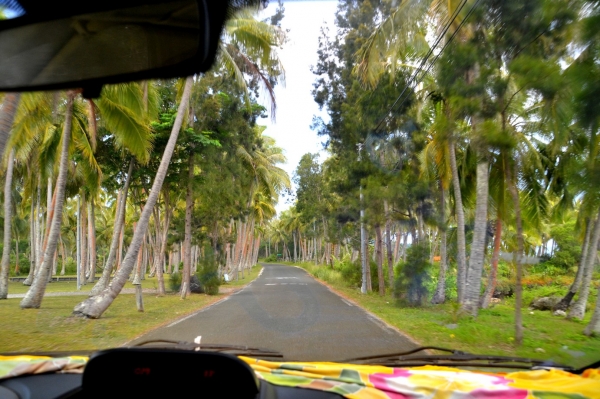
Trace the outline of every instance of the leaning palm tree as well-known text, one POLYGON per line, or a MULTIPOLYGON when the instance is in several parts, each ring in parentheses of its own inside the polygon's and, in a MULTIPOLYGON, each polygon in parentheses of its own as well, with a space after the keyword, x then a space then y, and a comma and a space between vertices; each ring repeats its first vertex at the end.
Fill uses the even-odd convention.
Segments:
MULTIPOLYGON (((282 75, 283 70, 274 50, 284 36, 281 30, 277 28, 272 28, 267 24, 256 21, 247 11, 239 10, 235 17, 227 22, 223 39, 220 46, 220 51, 217 63, 232 73, 238 84, 244 89, 244 93, 248 93, 244 77, 244 73, 263 83, 269 92, 272 103, 272 109, 275 110, 274 94, 269 80, 282 75)), ((169 161, 174 150, 176 141, 184 121, 183 114, 188 107, 193 84, 193 77, 187 77, 174 125, 151 191, 135 230, 133 238, 121 267, 110 285, 100 293, 77 305, 74 310, 74 314, 90 318, 98 318, 110 305, 119 293, 132 270, 148 225, 150 215, 155 204, 167 171, 169 161)))
POLYGON ((6 299, 8 294, 8 280, 10 260, 11 238, 11 215, 12 205, 11 201, 12 197, 12 182, 14 162, 14 150, 11 150, 7 161, 7 170, 5 175, 4 200, 4 242, 1 265, 0 266, 0 299, 6 299))
POLYGON ((10 136, 10 133, 12 126, 17 110, 20 101, 21 95, 20 93, 8 93, 4 96, 4 100, 1 108, 0 109, 0 156, 4 155, 3 154, 10 136))
POLYGON ((40 267, 38 271, 32 285, 21 302, 21 308, 39 308, 41 304, 43 297, 50 270, 50 266, 57 248, 62 219, 63 206, 65 198, 65 189, 67 181, 69 148, 72 130, 73 114, 73 105, 76 93, 68 92, 66 102, 65 119, 63 125, 63 132, 61 140, 61 148, 59 169, 56 186, 54 212, 49 233, 47 237, 47 242, 40 267))
POLYGON ((191 94, 193 82, 193 77, 188 77, 186 81, 174 124, 149 195, 135 229, 133 237, 121 266, 121 267, 108 287, 96 295, 91 297, 77 305, 74 309, 74 314, 80 316, 90 318, 99 318, 113 302, 116 297, 121 291, 133 269, 138 257, 138 253, 144 239, 150 218, 162 187, 184 118, 191 94))
MULTIPOLYGON (((102 96, 95 102, 102 117, 101 121, 108 131, 114 132, 116 148, 132 154, 139 163, 144 164, 149 160, 150 150, 152 146, 150 125, 150 121, 157 115, 158 97, 156 87, 146 82, 142 84, 134 83, 108 86, 103 89, 102 96)), ((91 291, 90 295, 96 295, 105 289, 108 285, 115 261, 119 239, 125 218, 125 209, 134 163, 134 159, 129 160, 129 165, 117 207, 117 212, 108 254, 106 259, 101 277, 91 291)))

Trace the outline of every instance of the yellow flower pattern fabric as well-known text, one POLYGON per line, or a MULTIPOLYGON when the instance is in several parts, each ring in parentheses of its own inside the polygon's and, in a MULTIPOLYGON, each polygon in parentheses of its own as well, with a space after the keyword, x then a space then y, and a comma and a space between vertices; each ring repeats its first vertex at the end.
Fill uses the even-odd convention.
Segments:
POLYGON ((596 370, 588 370, 581 376, 558 370, 546 370, 524 371, 509 373, 491 373, 470 371, 454 368, 431 366, 408 368, 395 368, 333 363, 280 363, 240 357, 252 367, 260 378, 276 385, 322 390, 337 393, 351 399, 376 398, 437 398, 441 399, 468 398, 548 399, 553 398, 600 398, 600 372, 596 370))
POLYGON ((0 380, 14 377, 22 375, 40 374, 53 372, 74 373, 82 373, 85 365, 89 357, 76 356, 57 358, 42 356, 0 356, 0 380))
MULTIPOLYGON (((249 364, 259 378, 276 385, 319 390, 337 393, 349 399, 391 399, 418 398, 453 399, 453 398, 564 399, 600 398, 600 370, 594 369, 586 370, 581 376, 558 370, 541 370, 506 373, 493 373, 469 371, 454 368, 431 366, 408 368, 397 368, 321 362, 287 363, 272 362, 245 357, 239 358, 249 364)), ((82 372, 89 358, 76 356, 60 358, 36 356, 0 356, 0 380, 21 375, 54 372, 82 372)))

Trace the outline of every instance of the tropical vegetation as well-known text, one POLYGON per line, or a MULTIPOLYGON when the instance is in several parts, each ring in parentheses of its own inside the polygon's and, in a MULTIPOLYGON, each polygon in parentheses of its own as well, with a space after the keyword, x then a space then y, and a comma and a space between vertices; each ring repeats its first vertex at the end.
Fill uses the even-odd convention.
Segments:
POLYGON ((263 250, 267 258, 319 264, 338 274, 352 287, 389 296, 390 291, 403 307, 454 302, 462 313, 476 318, 481 310, 508 296, 514 299, 514 340, 519 345, 524 339, 522 312, 532 301, 524 301, 524 291, 540 285, 557 285, 561 297, 552 311, 569 319, 582 320, 587 313, 585 335, 600 334, 600 301, 592 311, 593 296, 598 288, 597 251, 600 238, 598 131, 600 112, 595 99, 599 87, 600 3, 592 0, 473 0, 406 0, 402 2, 339 0, 335 30, 322 29, 312 96, 328 117, 315 119, 313 127, 324 139, 328 158, 320 163, 318 154, 305 154, 295 172, 296 204, 271 223, 263 250))
POLYGON ((165 296, 165 275, 179 275, 182 299, 191 293, 193 274, 206 293, 217 294, 219 281, 241 279, 257 261, 259 244, 264 226, 274 215, 279 192, 289 187, 289 178, 279 165, 285 161, 282 151, 258 123, 269 111, 256 100, 266 92, 271 110, 277 108, 272 88, 283 79, 284 72, 276 52, 285 39, 285 32, 277 26, 255 18, 251 9, 231 9, 232 16, 226 24, 215 66, 207 73, 182 79, 135 82, 104 87, 98 99, 85 99, 76 91, 49 93, 9 93, 0 98, 0 138, 6 138, 5 158, 4 237, 0 298, 7 298, 10 277, 29 287, 19 306, 24 309, 42 307, 47 283, 58 276, 69 275, 76 278, 78 288, 91 283, 90 297, 75 306, 73 314, 88 318, 99 318, 111 305, 128 281, 138 287, 141 295, 142 279, 156 276, 158 296, 165 296))

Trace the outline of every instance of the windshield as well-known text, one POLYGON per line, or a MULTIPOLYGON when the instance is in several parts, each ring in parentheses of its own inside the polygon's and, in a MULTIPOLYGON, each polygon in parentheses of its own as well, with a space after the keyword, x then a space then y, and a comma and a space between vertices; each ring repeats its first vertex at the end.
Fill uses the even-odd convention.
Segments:
MULTIPOLYGON (((84 99, 78 91, 0 94, 0 138, 7 138, 1 168, 3 215, 2 272, 0 276, 0 353, 95 350, 162 340, 194 342, 198 345, 237 345, 280 352, 285 360, 336 361, 410 351, 420 346, 434 346, 478 354, 526 357, 579 367, 598 361, 600 324, 598 249, 600 238, 599 126, 600 52, 599 2, 591 0, 271 1, 257 9, 236 9, 226 23, 212 70, 187 78, 106 85, 97 99, 84 99)), ((13 18, 18 12, 7 7, 0 15, 13 18)))

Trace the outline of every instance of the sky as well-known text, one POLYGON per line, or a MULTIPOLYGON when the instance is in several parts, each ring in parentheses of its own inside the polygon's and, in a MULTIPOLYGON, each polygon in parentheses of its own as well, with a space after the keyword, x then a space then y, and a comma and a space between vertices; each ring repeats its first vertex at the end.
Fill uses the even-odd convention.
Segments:
MULTIPOLYGON (((277 104, 276 122, 274 124, 270 119, 262 119, 257 123, 267 126, 265 134, 275 138, 278 146, 284 149, 287 159, 287 163, 280 166, 287 171, 291 178, 303 154, 320 152, 323 148, 321 143, 325 140, 317 136, 316 132, 311 130, 310 126, 315 115, 326 116, 325 112, 320 112, 317 105, 314 101, 311 93, 316 76, 310 71, 310 67, 317 64, 318 40, 321 28, 325 22, 330 27, 330 31, 334 31, 334 19, 338 1, 330 0, 328 1, 284 1, 285 12, 281 25, 283 29, 288 30, 289 41, 277 52, 284 66, 286 77, 286 85, 276 85, 275 91, 277 104)), ((270 0, 269 6, 259 17, 263 18, 273 15, 277 6, 277 0, 270 0)), ((291 206, 282 198, 276 208, 279 213, 291 206)))

